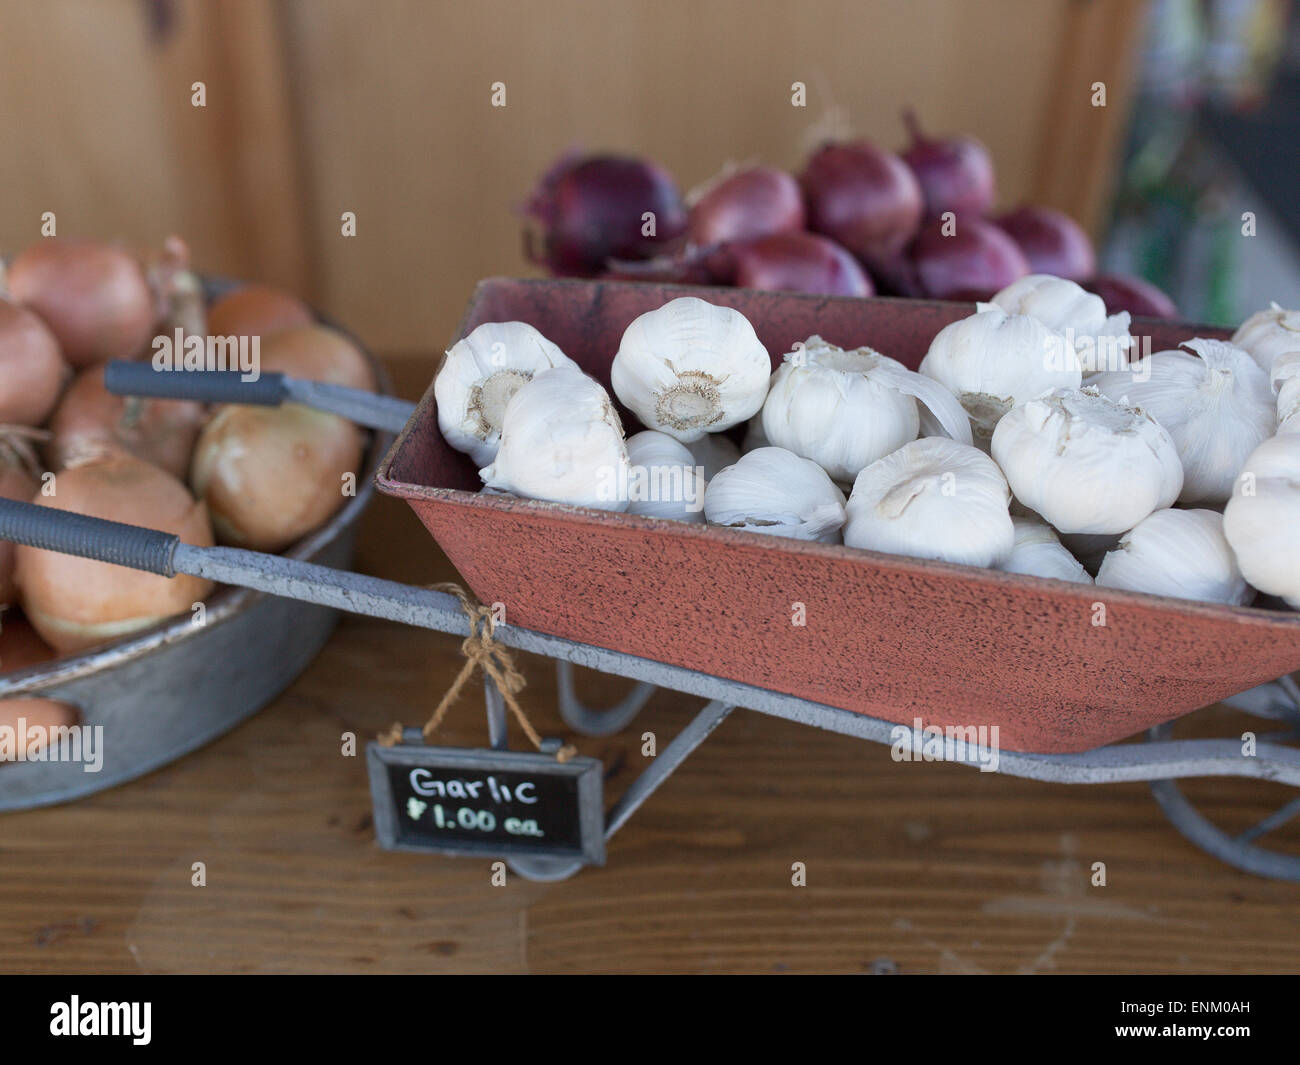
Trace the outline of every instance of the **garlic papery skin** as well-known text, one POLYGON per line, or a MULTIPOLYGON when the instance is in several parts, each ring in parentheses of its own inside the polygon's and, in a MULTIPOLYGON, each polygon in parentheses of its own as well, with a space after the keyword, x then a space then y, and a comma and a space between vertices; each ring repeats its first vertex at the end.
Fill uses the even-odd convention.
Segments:
POLYGON ((1082 368, 1077 353, 1064 337, 1035 318, 1024 315, 1009 315, 992 304, 980 304, 977 313, 947 326, 937 334, 919 368, 921 373, 937 381, 956 396, 971 419, 974 443, 986 450, 998 420, 1010 409, 1054 388, 1078 388, 1082 382, 1082 368))
POLYGON ((986 567, 999 565, 1009 557, 1014 544, 1014 527, 1009 511, 1010 494, 1006 481, 996 464, 979 449, 940 436, 915 440, 865 468, 856 479, 846 508, 845 543, 850 546, 894 554, 986 567))
POLYGON ((1247 319, 1232 336, 1231 343, 1246 351, 1266 373, 1270 373, 1278 356, 1300 349, 1300 311, 1283 309, 1274 301, 1269 310, 1258 312, 1247 319))
POLYGON ((1171 435, 1145 412, 1110 400, 1090 387, 1083 389, 1058 389, 1014 408, 998 425, 992 440, 992 452, 1017 498, 1061 533, 1120 533, 1128 530, 1155 510, 1173 505, 1182 487, 1184 473, 1171 435))
POLYGON ((1272 385, 1277 394, 1277 433, 1291 433, 1300 432, 1300 351, 1282 353, 1274 360, 1272 372, 1272 385))
POLYGON ((1215 511, 1200 509, 1163 509, 1153 513, 1122 537, 1117 548, 1105 556, 1096 579, 1097 586, 1121 589, 1177 598, 1246 606, 1255 596, 1247 582, 1224 535, 1224 518, 1215 511))
POLYGON ((697 440, 684 445, 693 457, 697 465, 703 467, 705 480, 710 480, 723 469, 735 463, 741 457, 741 449, 728 437, 714 433, 707 433, 697 440))
POLYGON ((719 432, 748 419, 760 409, 766 396, 771 372, 771 358, 746 317, 735 310, 714 305, 695 297, 680 297, 636 318, 625 332, 611 368, 611 385, 618 398, 648 428, 661 431, 687 444, 698 440, 707 432, 719 432))
POLYGON ((782 447, 817 463, 837 482, 851 482, 864 467, 916 438, 920 429, 919 396, 951 432, 970 443, 968 418, 954 396, 934 381, 906 369, 902 364, 867 347, 846 351, 814 335, 787 355, 773 376, 761 416, 762 432, 772 446, 782 447))
POLYGON ((533 499, 617 511, 627 509, 628 455, 619 418, 611 400, 601 385, 574 366, 554 368, 538 374, 516 391, 506 407, 500 442, 495 461, 479 473, 486 487, 533 499))
POLYGON ((838 543, 845 518, 845 497, 818 464, 779 447, 763 447, 745 454, 733 465, 721 471, 709 482, 705 497, 705 513, 709 524, 758 533, 826 543, 838 543))
POLYGON ((439 428, 451 447, 469 454, 479 468, 490 464, 496 456, 505 409, 512 396, 537 373, 559 366, 577 367, 560 349, 528 323, 515 321, 483 323, 447 351, 434 383, 439 428))
POLYGON ((1236 482, 1233 495, 1224 510, 1224 532, 1245 579, 1261 591, 1281 598, 1294 609, 1300 610, 1300 433, 1285 432, 1266 441, 1249 456, 1236 482))
POLYGON ((666 434, 647 430, 629 437, 626 442, 629 463, 627 500, 627 513, 651 517, 704 523, 705 471, 685 445, 666 434))
POLYGON ((1061 543, 1055 531, 1042 522, 1013 517, 1015 536, 1011 554, 997 567, 1002 571, 1092 585, 1093 580, 1084 567, 1061 543))
POLYGON ((1184 484, 1178 502, 1223 504, 1231 497, 1234 478, 1253 449, 1276 431, 1277 405, 1268 376, 1243 349, 1222 341, 1197 338, 1182 345, 1196 354, 1175 350, 1157 352, 1134 363, 1130 370, 1094 375, 1087 383, 1112 399, 1142 408, 1164 427, 1174 439, 1184 471, 1184 484))
POLYGON ((1032 274, 1017 280, 993 296, 992 302, 1008 314, 1031 316, 1067 338, 1079 355, 1084 373, 1120 369, 1128 364, 1128 353, 1134 342, 1129 334, 1130 316, 1126 311, 1109 317, 1102 298, 1087 291, 1073 281, 1046 274, 1032 274))

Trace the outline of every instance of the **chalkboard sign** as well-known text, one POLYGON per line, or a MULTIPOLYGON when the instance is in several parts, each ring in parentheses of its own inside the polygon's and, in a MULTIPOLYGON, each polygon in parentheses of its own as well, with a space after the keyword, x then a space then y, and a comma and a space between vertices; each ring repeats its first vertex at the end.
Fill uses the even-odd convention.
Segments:
POLYGON ((436 747, 414 742, 388 747, 371 742, 366 750, 377 838, 384 849, 443 853, 451 855, 530 855, 580 859, 589 864, 604 864, 603 770, 600 761, 578 756, 563 764, 550 755, 503 750, 436 747))

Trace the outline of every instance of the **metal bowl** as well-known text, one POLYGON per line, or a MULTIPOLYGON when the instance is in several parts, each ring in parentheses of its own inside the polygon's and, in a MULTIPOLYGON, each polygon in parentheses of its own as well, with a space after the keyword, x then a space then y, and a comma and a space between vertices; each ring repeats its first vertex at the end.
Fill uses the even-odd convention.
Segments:
MULTIPOLYGON (((220 587, 206 600, 206 623, 195 626, 187 613, 110 644, 0 677, 0 698, 38 695, 58 699, 78 707, 83 729, 101 727, 103 761, 99 771, 87 772, 87 762, 15 762, 0 764, 0 810, 26 809, 75 799, 132 780, 199 748, 249 718, 292 683, 320 651, 337 621, 336 611, 239 588, 220 587)), ((374 494, 373 475, 393 437, 372 431, 356 495, 325 524, 284 552, 287 557, 344 569, 350 565, 358 521, 374 494)), ((319 314, 318 320, 352 339, 370 362, 380 392, 391 394, 391 382, 380 364, 355 337, 319 314)), ((205 280, 209 302, 235 287, 234 281, 205 280)))

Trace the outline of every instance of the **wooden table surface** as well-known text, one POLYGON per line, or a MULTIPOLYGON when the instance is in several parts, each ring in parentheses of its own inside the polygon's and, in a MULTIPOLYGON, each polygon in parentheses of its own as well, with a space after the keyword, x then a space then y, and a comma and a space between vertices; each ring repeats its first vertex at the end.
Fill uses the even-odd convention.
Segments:
MULTIPOLYGON (((610 972, 643 971, 1161 972, 1300 971, 1300 887, 1239 874, 1192 847, 1165 821, 1144 785, 1066 786, 1021 781, 951 765, 894 763, 887 748, 743 711, 736 711, 611 841, 607 863, 561 883, 491 885, 489 861, 382 852, 374 843, 363 757, 341 756, 341 734, 352 731, 363 741, 396 719, 419 724, 461 663, 457 638, 349 617, 300 680, 258 716, 201 751, 140 780, 74 804, 0 816, 0 972, 610 972), (195 861, 206 863, 206 887, 190 884, 195 861), (795 862, 806 864, 807 886, 791 885, 795 862), (1105 862, 1106 886, 1092 886, 1092 865, 1105 862)), ((454 573, 403 503, 380 497, 366 516, 355 566, 365 572, 414 582, 453 579, 454 573)), ((605 759, 610 800, 645 766, 639 736, 650 729, 665 743, 698 710, 700 700, 660 692, 628 732, 606 740, 577 739, 580 751, 605 759)), ((1245 826, 1283 803, 1289 790, 1266 784, 1210 780, 1188 785, 1202 807, 1225 824, 1245 826)), ((550 663, 525 657, 527 707, 544 734, 560 735, 550 663)), ((444 727, 447 743, 487 742, 477 685, 444 727)), ((594 706, 618 698, 629 682, 582 673, 581 694, 594 706)), ((430 363, 394 359, 399 392, 418 396, 430 363)), ((1197 715, 1184 734, 1232 734, 1230 712, 1217 708, 1197 715)), ((1300 843, 1295 823, 1275 839, 1300 843)))

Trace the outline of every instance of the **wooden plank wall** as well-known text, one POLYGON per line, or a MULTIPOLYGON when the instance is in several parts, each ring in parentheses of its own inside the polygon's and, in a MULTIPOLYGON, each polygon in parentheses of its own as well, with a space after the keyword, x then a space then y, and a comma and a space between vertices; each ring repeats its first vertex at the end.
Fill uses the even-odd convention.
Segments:
POLYGON ((1062 206, 1094 225, 1102 214, 1113 153, 1120 138, 1141 4, 1130 0, 690 0, 475 0, 381 0, 364 4, 339 0, 15 0, 0 7, 0 144, 0 247, 12 249, 36 237, 42 210, 56 210, 61 233, 87 233, 152 244, 172 230, 186 234, 207 269, 282 283, 305 293, 383 351, 435 351, 445 342, 476 279, 491 274, 528 272, 511 209, 551 157, 570 144, 650 154, 691 187, 730 160, 755 159, 795 167, 830 107, 840 105, 857 131, 891 145, 902 143, 898 109, 910 102, 935 131, 966 130, 983 137, 995 154, 1004 204, 1030 197, 1062 206), (1108 109, 1086 106, 1089 85, 1111 78, 1108 109), (208 107, 191 107, 191 84, 207 83, 208 107), (808 107, 790 106, 794 81, 808 84, 808 107), (343 211, 357 213, 357 236, 340 235, 343 211), (505 82, 507 106, 491 107, 492 83, 505 82))

